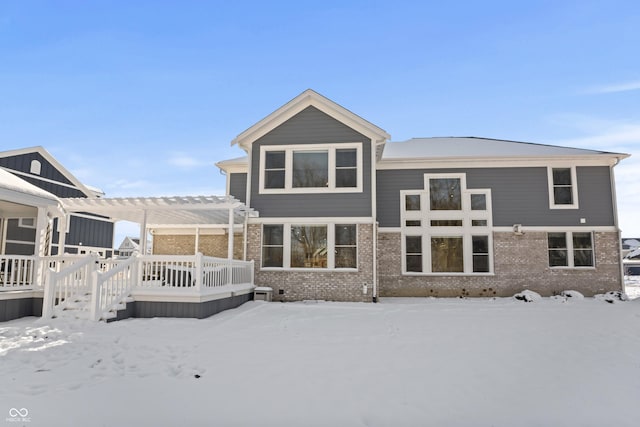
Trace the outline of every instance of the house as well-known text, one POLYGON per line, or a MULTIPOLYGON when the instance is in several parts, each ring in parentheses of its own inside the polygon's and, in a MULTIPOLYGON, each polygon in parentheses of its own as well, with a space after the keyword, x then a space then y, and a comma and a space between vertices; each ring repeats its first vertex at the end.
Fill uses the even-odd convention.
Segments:
MULTIPOLYGON (((24 181, 58 198, 99 198, 104 195, 102 191, 88 186, 82 183, 41 146, 0 152, 0 169, 10 173, 24 181)), ((79 212, 66 217, 65 222, 58 224, 58 218, 54 219, 48 228, 45 245, 42 249, 44 255, 55 255, 61 253, 78 254, 94 252, 104 257, 112 256, 114 224, 110 218, 83 212, 79 212), (59 233, 62 229, 64 239, 60 239, 59 233)), ((13 211, 0 212, 0 228, 2 232, 0 246, 0 255, 32 255, 37 253, 34 237, 36 217, 29 213, 13 211)))
MULTIPOLYGON (((379 297, 474 296, 509 296, 527 288, 548 296, 571 288, 590 295, 623 288, 619 230, 616 209, 613 169, 627 154, 476 137, 418 138, 391 143, 389 133, 312 90, 307 90, 234 138, 233 143, 247 155, 216 163, 227 176, 227 193, 260 214, 246 219, 245 258, 255 261, 255 285, 273 287, 276 301, 304 300, 371 301, 379 297)), ((176 235, 154 236, 154 246, 176 239, 176 235)))
POLYGON ((123 240, 118 248, 117 253, 120 258, 127 258, 133 255, 134 252, 140 252, 140 239, 126 236, 123 240))

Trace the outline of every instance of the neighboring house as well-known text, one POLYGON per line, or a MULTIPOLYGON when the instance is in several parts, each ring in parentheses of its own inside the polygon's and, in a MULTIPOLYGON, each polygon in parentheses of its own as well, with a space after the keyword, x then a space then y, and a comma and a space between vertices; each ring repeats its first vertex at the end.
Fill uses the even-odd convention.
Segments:
POLYGON ((140 250, 140 239, 127 236, 123 240, 118 249, 118 257, 123 258, 127 258, 133 255, 133 253, 140 250))
MULTIPOLYGON (((84 185, 43 148, 36 147, 0 152, 0 169, 10 173, 24 181, 47 192, 51 195, 60 198, 98 198, 104 196, 101 191, 84 185)), ((111 219, 87 213, 75 213, 68 216, 65 224, 58 224, 58 220, 54 219, 48 228, 43 250, 44 255, 55 255, 61 252, 73 254, 95 252, 107 257, 112 256, 114 223, 111 219), (63 230, 66 238, 59 240, 59 230, 63 230), (59 242, 63 242, 64 250, 60 251, 59 242)), ((11 210, 0 212, 0 228, 3 232, 0 236, 0 254, 9 255, 32 255, 37 253, 38 249, 35 244, 36 216, 22 211, 11 210)))
POLYGON ((640 248, 640 239, 638 238, 623 238, 622 241, 622 253, 623 257, 625 257, 631 252, 639 248, 640 248))
MULTIPOLYGON (((227 174, 227 192, 259 213, 259 217, 247 219, 246 259, 256 261, 255 284, 274 288, 274 299, 365 301, 388 296, 509 296, 527 288, 548 296, 571 288, 590 295, 623 288, 618 222, 612 168, 628 154, 473 137, 419 138, 392 143, 387 132, 310 89, 240 134, 232 143, 246 152, 247 156, 216 163, 227 174)), ((154 247, 172 240, 174 236, 154 236, 154 247)))

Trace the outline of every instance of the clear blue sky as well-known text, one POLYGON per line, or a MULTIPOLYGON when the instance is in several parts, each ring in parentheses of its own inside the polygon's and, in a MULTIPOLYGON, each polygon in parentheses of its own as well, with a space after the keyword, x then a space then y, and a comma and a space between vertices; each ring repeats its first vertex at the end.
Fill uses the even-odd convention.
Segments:
POLYGON ((229 143, 235 136, 309 87, 388 131, 394 141, 430 136, 479 136, 618 151, 635 155, 616 168, 621 225, 625 236, 640 237, 638 173, 640 162, 640 1, 385 1, 268 1, 53 1, 1 0, 0 5, 0 150, 42 145, 83 182, 101 188, 110 196, 224 194, 224 179, 213 163, 244 154, 229 143))

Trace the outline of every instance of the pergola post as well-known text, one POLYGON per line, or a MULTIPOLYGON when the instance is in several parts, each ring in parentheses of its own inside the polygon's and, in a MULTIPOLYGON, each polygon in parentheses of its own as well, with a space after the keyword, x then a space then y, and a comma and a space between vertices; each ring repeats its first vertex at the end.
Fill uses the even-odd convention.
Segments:
POLYGON ((140 225, 140 242, 141 252, 142 256, 147 254, 147 209, 143 210, 143 220, 140 225))
POLYGON ((228 259, 233 259, 234 250, 234 234, 233 230, 234 224, 234 209, 230 207, 229 211, 228 242, 228 259))
POLYGON ((67 230, 67 221, 68 217, 66 215, 64 216, 58 217, 57 227, 58 231, 58 255, 64 255, 65 251, 66 236, 67 230))

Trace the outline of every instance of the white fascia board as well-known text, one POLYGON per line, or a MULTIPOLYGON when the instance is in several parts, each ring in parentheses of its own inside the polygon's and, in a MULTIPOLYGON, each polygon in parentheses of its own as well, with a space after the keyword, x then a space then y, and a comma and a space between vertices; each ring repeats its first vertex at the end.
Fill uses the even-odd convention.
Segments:
POLYGON ((8 189, 0 188, 0 200, 6 201, 10 202, 29 206, 38 207, 58 206, 58 201, 51 199, 29 194, 14 191, 8 189))
POLYGON ((484 159, 475 157, 461 157, 429 159, 407 159, 381 160, 376 165, 377 170, 411 169, 458 168, 496 168, 519 167, 543 167, 559 165, 588 166, 612 166, 617 164, 620 159, 628 157, 619 156, 597 155, 586 155, 582 156, 564 156, 542 157, 520 157, 488 158, 484 159))
POLYGON ((312 90, 308 89, 298 96, 290 101, 237 136, 231 143, 231 145, 237 144, 246 151, 248 152, 253 142, 271 131, 308 107, 313 106, 328 115, 369 138, 376 144, 384 142, 390 138, 390 135, 385 131, 325 97, 312 90))
MULTIPOLYGON (((581 226, 528 226, 524 225, 520 228, 524 233, 529 232, 590 232, 588 231, 597 232, 617 232, 618 228, 615 226, 590 226, 585 224, 581 226)), ((495 232, 500 232, 513 233, 513 226, 496 226, 491 228, 495 232)))

